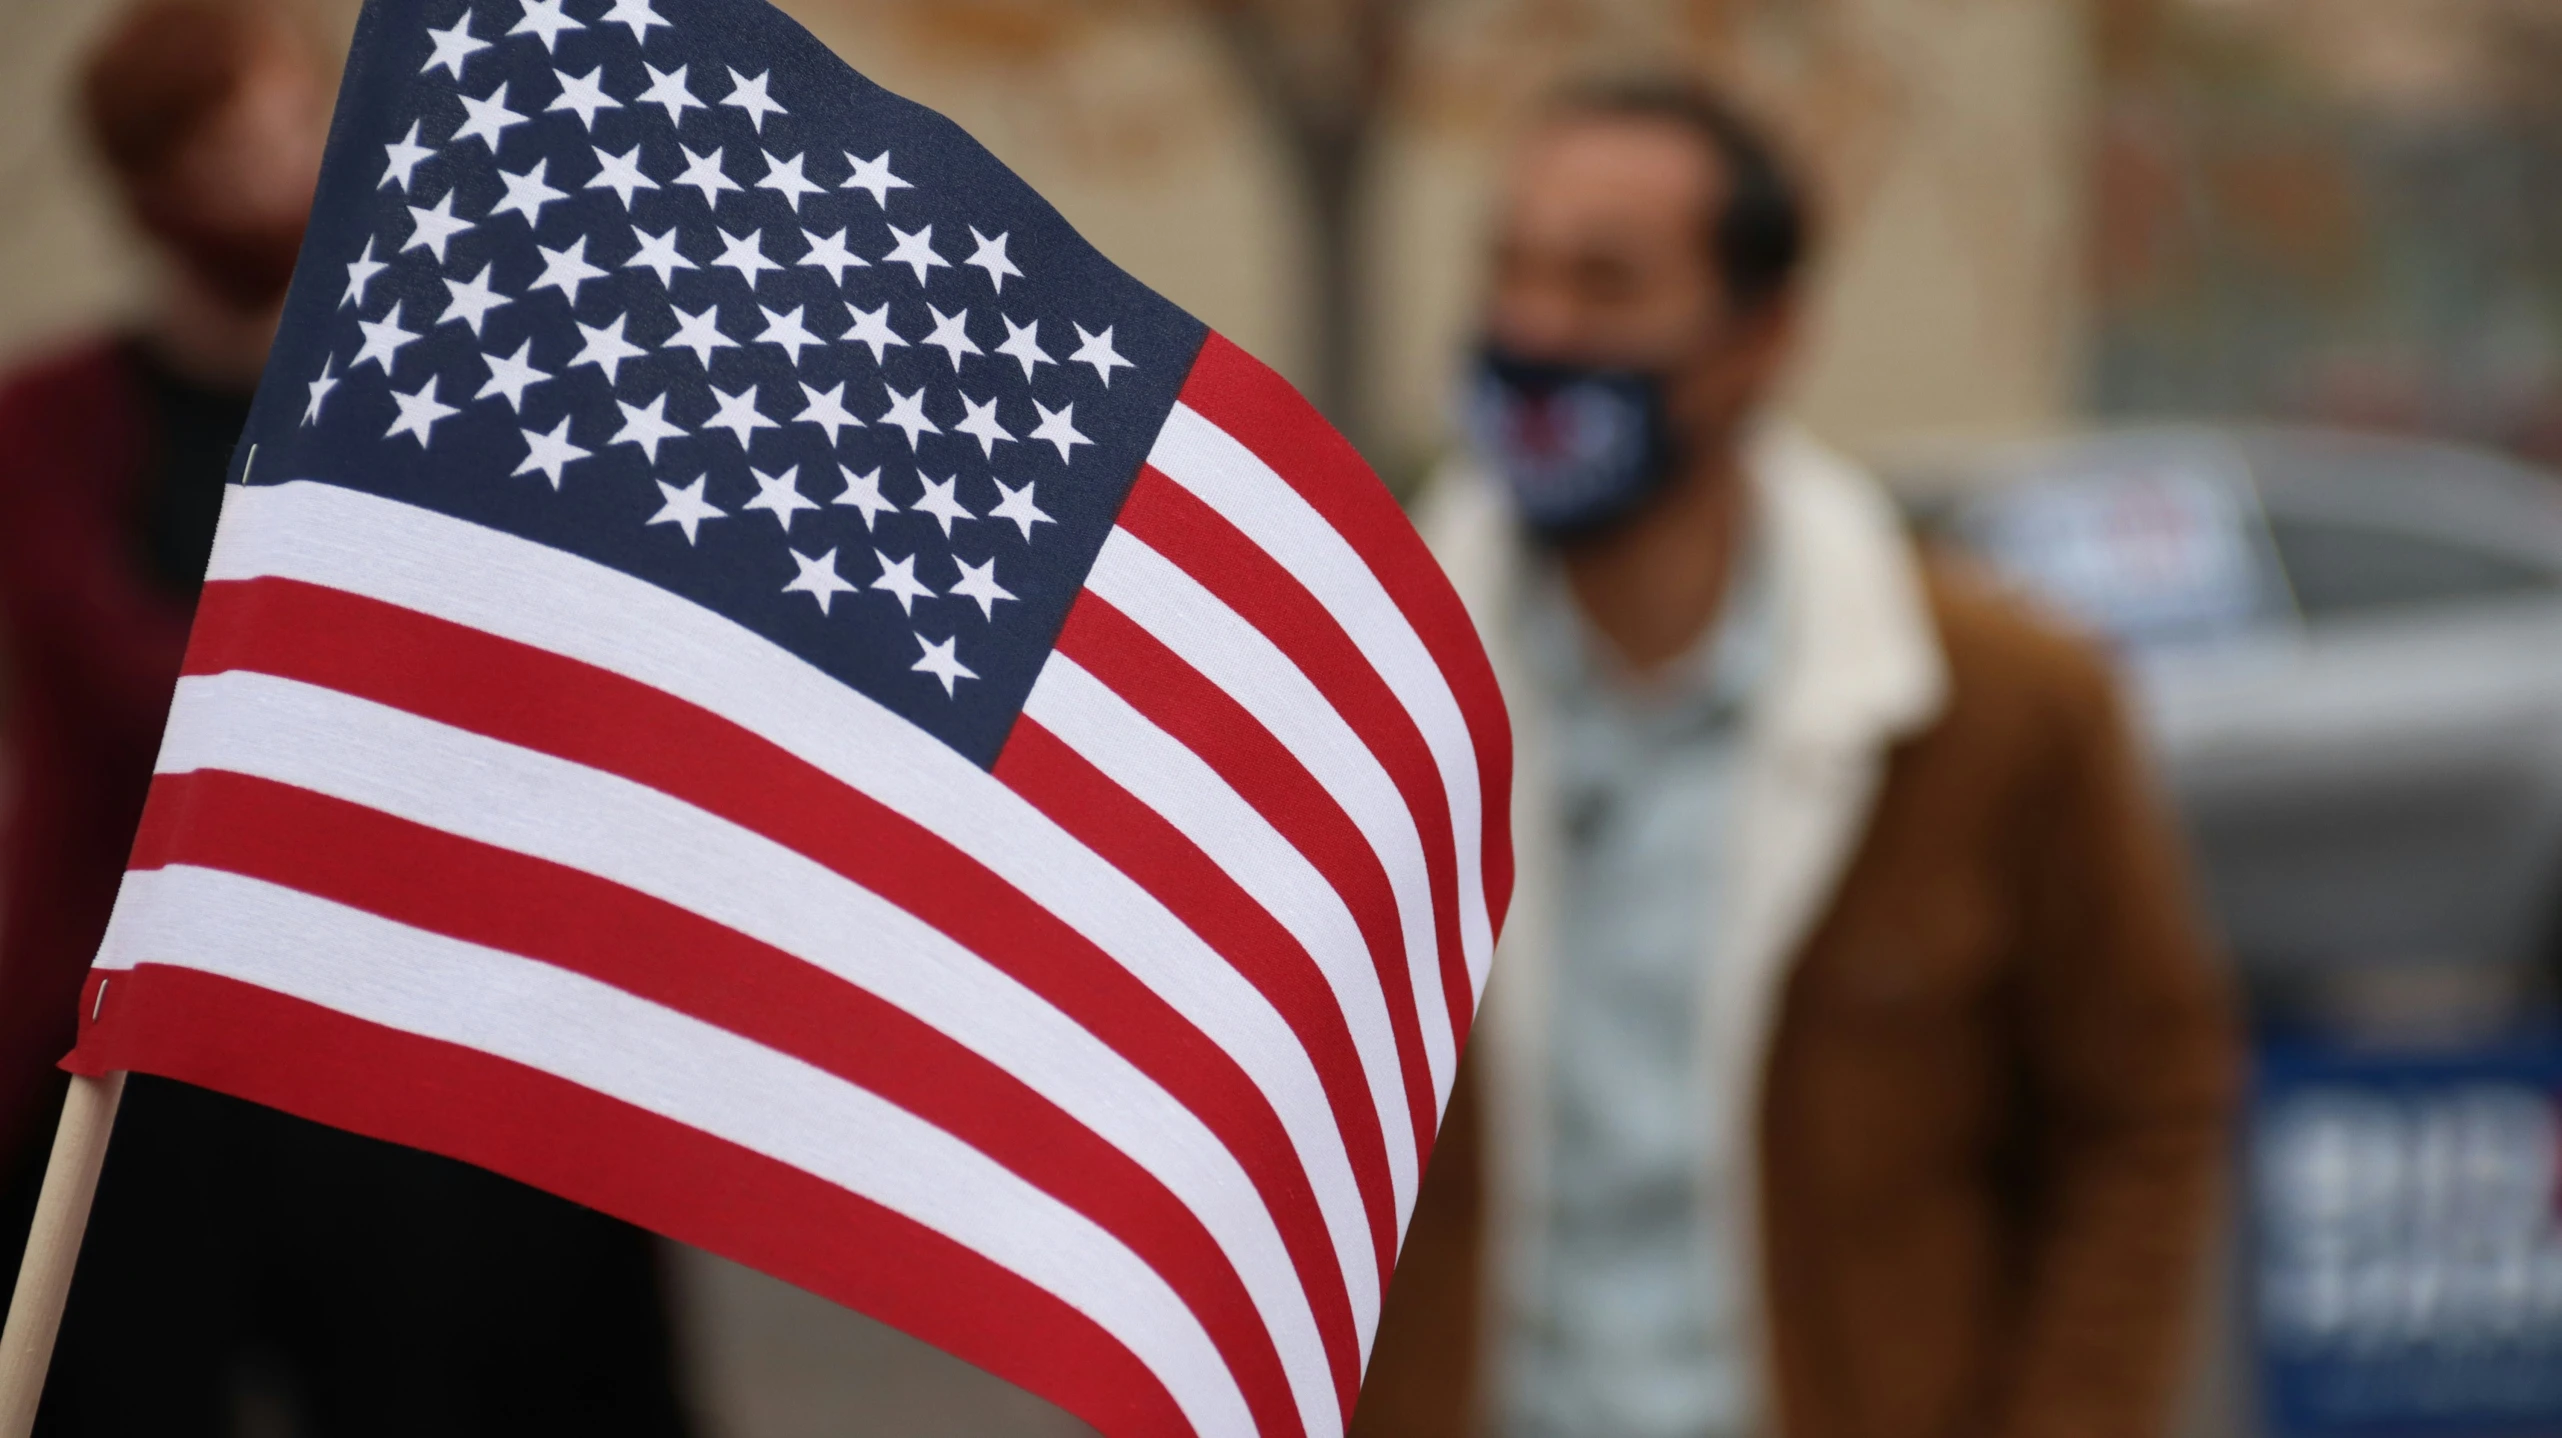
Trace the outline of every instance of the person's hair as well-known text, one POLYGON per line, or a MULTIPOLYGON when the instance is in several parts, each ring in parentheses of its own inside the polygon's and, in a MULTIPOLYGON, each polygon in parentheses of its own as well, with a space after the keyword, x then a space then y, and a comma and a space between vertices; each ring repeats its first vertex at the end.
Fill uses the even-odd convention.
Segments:
POLYGON ((1583 82, 1557 92, 1546 108, 1550 120, 1622 120, 1673 126, 1697 138, 1721 169, 1725 192, 1713 221, 1704 225, 1711 264, 1737 313, 1755 313, 1789 292, 1814 242, 1814 223, 1807 197, 1791 164, 1765 129, 1732 101, 1705 83, 1685 76, 1650 75, 1583 82))
POLYGON ((81 113, 92 142, 109 167, 128 182, 153 179, 208 117, 228 103, 275 39, 276 17, 239 0, 144 0, 125 11, 90 52, 80 86, 81 113))

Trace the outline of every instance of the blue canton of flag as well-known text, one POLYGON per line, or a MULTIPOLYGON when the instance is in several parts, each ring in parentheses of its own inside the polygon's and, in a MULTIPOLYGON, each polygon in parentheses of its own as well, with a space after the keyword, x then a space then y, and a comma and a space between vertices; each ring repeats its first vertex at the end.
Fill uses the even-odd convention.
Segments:
POLYGON ((538 539, 651 580, 726 614, 867 693, 983 763, 992 761, 1203 337, 1202 326, 1096 254, 1044 201, 949 121, 872 85, 766 6, 729 0, 619 0, 584 21, 553 0, 525 6, 433 2, 368 8, 330 154, 325 193, 362 174, 375 203, 318 214, 275 354, 302 392, 268 389, 248 433, 260 446, 252 482, 316 475, 538 539))

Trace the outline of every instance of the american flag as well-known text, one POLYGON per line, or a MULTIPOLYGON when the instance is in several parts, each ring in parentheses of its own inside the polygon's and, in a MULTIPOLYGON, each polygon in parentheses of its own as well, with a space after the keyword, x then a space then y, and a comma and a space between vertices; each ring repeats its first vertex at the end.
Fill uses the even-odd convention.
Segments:
POLYGON ((359 25, 303 260, 241 454, 133 865, 87 991, 75 1069, 155 1071, 482 1164, 784 1276, 937 1343, 1117 1433, 1341 1433, 1509 892, 1507 720, 1466 614, 1381 485, 1285 382, 1096 254, 1043 200, 947 120, 878 89, 757 0, 373 0, 359 25))

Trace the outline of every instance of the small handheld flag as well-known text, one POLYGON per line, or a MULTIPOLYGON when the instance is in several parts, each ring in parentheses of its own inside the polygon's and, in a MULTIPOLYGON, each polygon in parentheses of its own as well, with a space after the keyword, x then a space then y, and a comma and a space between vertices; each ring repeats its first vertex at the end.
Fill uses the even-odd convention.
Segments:
POLYGON ((243 447, 133 864, 86 992, 76 1072, 152 1071, 484 1165, 796 1281, 952 1350, 1117 1434, 1340 1434, 1508 899, 1508 723, 1469 619, 1381 485, 1286 383, 1111 264, 956 126, 869 83, 760 0, 372 0, 357 32, 305 252, 243 447))

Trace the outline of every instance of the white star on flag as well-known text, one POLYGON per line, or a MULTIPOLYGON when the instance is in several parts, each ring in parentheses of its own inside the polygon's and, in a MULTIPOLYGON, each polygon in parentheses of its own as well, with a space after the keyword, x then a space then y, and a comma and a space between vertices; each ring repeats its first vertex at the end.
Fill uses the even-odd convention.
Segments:
POLYGON ((502 81, 487 98, 476 98, 463 94, 457 96, 467 113, 467 118, 451 137, 451 143, 480 138, 494 157, 499 148, 503 131, 526 121, 531 117, 506 108, 505 102, 509 83, 502 81))
POLYGON ((804 306, 795 306, 787 312, 779 312, 758 305, 767 322, 766 327, 756 338, 758 343, 772 343, 784 349, 791 364, 798 365, 802 349, 824 345, 824 340, 807 330, 802 321, 804 306))
POLYGON ((980 233, 974 226, 970 226, 970 232, 977 247, 976 252, 964 263, 982 268, 988 274, 995 289, 1001 293, 1005 277, 1022 277, 1022 272, 1011 262, 1006 253, 1008 234, 1001 233, 991 238, 980 233))
POLYGON ((1113 368, 1136 368, 1115 350, 1113 344, 1114 327, 1108 325, 1099 333, 1090 333, 1080 324, 1074 324, 1081 342, 1079 349, 1070 358, 1070 363, 1090 364, 1108 389, 1113 368))
POLYGON ((415 438, 423 449, 429 445, 431 428, 436 422, 459 412, 456 408, 439 402, 436 396, 438 378, 431 374, 417 392, 410 393, 391 391, 400 413, 385 434, 386 440, 407 432, 415 438))
POLYGON ((1026 543, 1030 542, 1034 525, 1041 523, 1056 523, 1053 519, 1037 507, 1034 501, 1034 482, 1028 480, 1019 490, 1010 488, 998 479, 995 484, 1003 499, 990 511, 989 517, 1007 520, 1017 524, 1026 543))
POLYGON ((603 66, 599 65, 581 77, 564 70, 553 70, 562 92, 546 106, 546 112, 567 110, 576 113, 585 129, 592 131, 597 114, 607 108, 621 108, 621 102, 611 97, 602 87, 603 66))
POLYGON ((663 288, 672 285, 672 274, 675 269, 697 269, 697 265, 677 250, 678 229, 675 225, 659 235, 651 235, 635 224, 632 228, 638 249, 634 256, 624 262, 624 268, 647 268, 657 274, 663 288))
POLYGON ((958 637, 948 638, 939 642, 928 641, 921 635, 916 635, 924 655, 911 667, 912 671, 926 673, 940 680, 949 698, 954 693, 957 679, 979 677, 958 660, 955 651, 958 637))
POLYGON ((752 432, 758 429, 779 427, 775 422, 762 414, 756 407, 757 386, 752 384, 735 395, 711 385, 711 393, 716 397, 716 413, 701 424, 700 429, 726 428, 732 430, 743 450, 748 446, 752 432))
POLYGON ((946 540, 950 538, 955 521, 973 521, 978 518, 956 499, 957 475, 937 481, 920 476, 923 495, 911 508, 915 512, 927 514, 936 518, 946 540))
POLYGON ((358 326, 364 339, 350 366, 350 373, 369 362, 376 363, 387 377, 392 373, 395 357, 400 348, 417 340, 421 333, 404 330, 400 324, 403 302, 397 301, 382 321, 366 321, 359 319, 358 326))
POLYGON ((446 68, 456 84, 461 80, 464 62, 472 54, 489 47, 490 42, 471 37, 468 31, 471 17, 468 10, 447 30, 428 29, 433 48, 430 57, 421 67, 422 74, 440 67, 446 68))
POLYGON ((949 267, 949 263, 931 248, 932 224, 926 224, 913 234, 893 225, 887 227, 898 242, 882 263, 907 264, 913 267, 919 286, 926 285, 930 268, 949 267))
POLYGON ((877 366, 885 357, 886 347, 904 347, 909 343, 891 329, 888 322, 889 304, 885 301, 874 310, 868 311, 849 304, 848 309, 854 317, 851 327, 841 338, 842 342, 864 344, 870 347, 877 366))
POLYGON ((1063 463, 1069 462, 1073 446, 1092 444, 1090 440, 1074 428, 1072 421, 1073 402, 1054 412, 1035 399, 1034 407, 1043 420, 1031 433, 1030 438, 1037 441, 1048 441, 1056 446, 1063 463))
POLYGON ((883 572, 871 583, 870 588, 891 593, 901 605, 903 612, 912 616, 915 599, 936 597, 935 591, 915 578, 913 556, 893 561, 886 554, 876 550, 876 557, 883 572))
POLYGON ((575 306, 579 287, 587 281, 605 277, 609 272, 587 263, 584 254, 588 238, 582 233, 565 249, 556 250, 546 246, 535 246, 545 261, 543 272, 528 288, 528 292, 548 287, 558 289, 575 306))
POLYGON ((700 521, 725 517, 727 513, 706 502, 704 493, 708 475, 696 477, 691 484, 680 489, 663 481, 654 481, 664 497, 664 506, 648 520, 648 524, 672 523, 680 526, 690 547, 696 542, 700 521))
POLYGON ((903 394, 893 387, 884 385, 892 407, 877 423, 903 430, 913 453, 921 433, 941 434, 942 430, 925 415, 923 408, 924 390, 921 386, 913 393, 903 394))
POLYGON ((1000 586, 994 576, 995 562, 992 558, 982 564, 974 566, 955 555, 954 561, 961 578, 947 591, 948 595, 970 598, 979 603, 985 619, 992 621, 994 603, 1003 600, 1016 600, 1015 596, 1000 586))
POLYGON ((856 508, 860 513, 867 532, 872 532, 876 515, 899 512, 899 506, 885 498, 880 485, 881 469, 877 466, 865 474, 856 475, 849 467, 839 464, 840 475, 845 485, 844 491, 832 500, 831 504, 856 508))
POLYGON ((833 284, 843 285, 843 272, 849 268, 869 267, 869 261, 853 254, 846 247, 847 230, 841 227, 832 234, 823 237, 813 231, 803 230, 809 249, 796 265, 826 269, 833 284))
POLYGON ((585 183, 585 189, 603 188, 613 190, 628 212, 638 189, 659 189, 658 183, 647 176, 639 167, 640 145, 636 142, 630 150, 619 156, 610 153, 601 147, 591 146, 600 172, 585 183))
POLYGON ((1018 325, 1008 317, 999 315, 1008 332, 1007 340, 994 352, 1020 361, 1026 382, 1033 378, 1036 366, 1057 363, 1053 358, 1039 347, 1037 340, 1039 323, 1037 319, 1026 325, 1018 325))
POLYGON ((759 489, 758 495, 743 506, 743 510, 763 510, 774 515, 784 531, 788 533, 795 515, 802 510, 816 511, 821 507, 797 490, 797 466, 790 466, 776 476, 751 468, 750 473, 759 489))
POLYGON ((771 98, 767 88, 771 71, 761 73, 750 79, 732 67, 729 71, 734 89, 721 103, 743 109, 749 114, 754 129, 761 135, 763 119, 769 114, 787 114, 786 108, 771 98))
POLYGON ((719 192, 742 190, 740 186, 726 174, 723 167, 725 147, 716 146, 707 154, 698 154, 680 143, 679 148, 688 161, 687 168, 671 183, 694 186, 700 190, 707 206, 716 205, 719 192))
POLYGON ((538 225, 541 205, 569 197, 568 193, 552 186, 545 180, 548 159, 538 159, 529 170, 521 174, 498 171, 506 193, 490 210, 489 219, 513 211, 523 214, 529 226, 538 225))
POLYGON ((1017 438, 1001 426, 996 417, 998 402, 993 396, 982 404, 963 393, 961 397, 967 417, 953 427, 955 432, 978 439, 982 443, 983 457, 992 457, 993 447, 997 442, 1012 442, 1017 438))
POLYGON ((764 153, 768 168, 766 175, 757 182, 757 187, 771 189, 784 196, 796 215, 803 195, 824 193, 824 187, 808 180, 803 173, 803 156, 796 154, 788 160, 779 159, 770 153, 764 153))
POLYGON ((440 265, 446 259, 446 245, 453 236, 474 228, 474 221, 456 218, 451 212, 455 196, 450 190, 432 209, 413 205, 405 207, 414 224, 414 234, 402 248, 402 253, 419 248, 428 248, 440 265))
POLYGON ((449 277, 441 278, 450 295, 448 308, 439 323, 465 323, 476 338, 480 335, 484 319, 492 310, 512 303, 512 299, 494 292, 488 282, 494 264, 484 263, 479 273, 468 281, 458 281, 449 277))
POLYGON ((984 352, 966 335, 967 309, 952 315, 946 315, 930 303, 928 309, 935 322, 933 331, 920 342, 925 346, 944 348, 956 375, 964 355, 977 356, 984 352))
POLYGON ((598 24, 623 24, 629 26, 636 44, 645 43, 647 29, 653 27, 674 28, 653 10, 649 0, 614 0, 612 7, 599 19, 598 24))
POLYGON ((539 38, 547 53, 554 52, 559 35, 565 31, 585 28, 582 24, 564 14, 564 0, 523 0, 523 13, 517 23, 507 31, 506 35, 533 34, 539 38))
POLYGON ((799 569, 798 576, 783 588, 785 593, 798 592, 809 593, 816 598, 823 615, 829 613, 832 599, 836 594, 857 592, 858 587, 844 580, 836 569, 837 549, 831 548, 822 555, 813 558, 788 549, 799 569))
POLYGON ((385 144, 386 166, 383 177, 377 188, 385 188, 397 184, 404 194, 409 190, 417 164, 435 153, 433 148, 416 144, 421 123, 413 118, 403 139, 385 144))
POLYGON ((623 360, 642 356, 647 352, 624 338, 627 316, 617 315, 608 326, 600 327, 574 322, 585 340, 583 346, 568 364, 571 369, 583 364, 593 364, 603 372, 610 386, 617 382, 619 365, 623 360))
POLYGON ((513 412, 520 412, 524 393, 531 385, 549 380, 551 375, 532 366, 527 360, 532 341, 528 338, 520 344, 512 356, 484 353, 482 357, 492 376, 473 397, 480 400, 499 395, 505 399, 513 412))
POLYGON ((569 441, 570 417, 564 415, 550 432, 543 433, 530 429, 519 429, 530 452, 511 474, 516 476, 538 471, 545 476, 554 490, 561 488, 563 468, 570 462, 589 457, 591 452, 569 441))
POLYGON ((624 417, 624 424, 608 444, 632 443, 640 446, 651 463, 655 464, 657 445, 664 440, 682 437, 686 431, 663 418, 667 396, 662 394, 643 407, 615 399, 624 417))
POLYGON ((841 430, 848 427, 864 427, 864 422, 845 408, 842 401, 845 384, 841 382, 824 392, 805 382, 799 385, 805 394, 806 407, 793 421, 814 423, 825 429, 831 447, 837 442, 841 430))
POLYGON ((362 307, 365 291, 374 277, 389 267, 387 263, 372 259, 374 240, 370 235, 358 259, 347 264, 348 284, 340 302, 342 308, 351 305, 362 307))
POLYGON ((736 343, 718 328, 718 305, 708 305, 698 314, 671 303, 671 311, 677 317, 678 327, 673 335, 661 343, 661 348, 681 348, 693 350, 706 371, 711 361, 711 353, 714 349, 736 347, 736 343))
POLYGON ((671 127, 680 123, 682 110, 689 108, 709 108, 689 92, 685 82, 689 66, 680 65, 672 71, 664 72, 644 62, 644 67, 651 77, 653 83, 634 99, 634 104, 659 104, 666 109, 671 127))
POLYGON ((334 362, 334 356, 325 356, 323 368, 319 376, 308 383, 309 397, 302 423, 307 425, 316 423, 320 417, 323 403, 327 395, 340 381, 331 375, 331 367, 334 362))
POLYGON ((783 267, 766 256, 761 249, 762 230, 752 229, 743 235, 733 235, 724 230, 716 230, 723 242, 724 254, 710 262, 715 266, 735 269, 752 290, 756 285, 758 275, 765 271, 780 271, 783 267))
POLYGON ((848 189, 864 189, 872 194, 878 206, 885 211, 889 190, 913 188, 910 183, 892 173, 889 167, 890 155, 888 151, 883 152, 867 162, 845 151, 845 158, 852 172, 840 187, 848 189))

